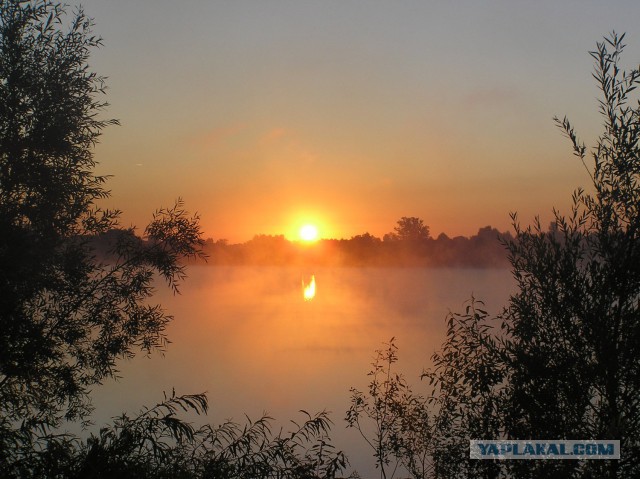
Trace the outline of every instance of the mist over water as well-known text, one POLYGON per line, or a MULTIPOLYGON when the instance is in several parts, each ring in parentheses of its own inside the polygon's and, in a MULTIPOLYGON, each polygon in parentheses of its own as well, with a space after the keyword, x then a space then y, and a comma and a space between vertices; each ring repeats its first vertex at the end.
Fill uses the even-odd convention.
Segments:
POLYGON ((366 390, 369 379, 367 375, 376 350, 393 336, 399 348, 398 371, 403 373, 416 392, 426 390, 419 377, 423 369, 430 366, 430 357, 444 341, 446 316, 449 311, 461 312, 471 296, 484 301, 489 313, 500 312, 515 287, 509 269, 341 268, 321 268, 313 270, 294 267, 191 266, 178 297, 159 284, 156 300, 176 317, 166 330, 171 343, 163 355, 157 353, 148 358, 140 355, 119 365, 122 379, 94 389, 95 421, 97 428, 111 417, 126 411, 132 414, 161 400, 163 392, 174 388, 178 394, 208 392, 211 409, 206 421, 216 424, 230 418, 243 422, 245 414, 256 420, 266 411, 286 430, 289 419, 300 419, 299 409, 314 413, 325 409, 332 412, 334 444, 348 454, 351 465, 365 477, 373 477, 375 461, 356 431, 346 429, 345 412, 349 406, 350 387, 366 390), (307 284, 314 275, 316 294, 310 301, 303 298, 303 284, 307 284))

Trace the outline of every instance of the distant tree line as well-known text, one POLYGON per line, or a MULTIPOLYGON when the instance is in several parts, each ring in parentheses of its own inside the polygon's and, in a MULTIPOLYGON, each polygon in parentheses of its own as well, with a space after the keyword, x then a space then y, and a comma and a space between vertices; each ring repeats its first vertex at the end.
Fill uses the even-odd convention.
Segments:
POLYGON ((508 267, 507 253, 503 242, 511 239, 511 235, 488 226, 479 229, 476 235, 469 237, 459 236, 452 238, 443 233, 436 238, 430 236, 428 226, 424 225, 421 219, 414 217, 404 217, 399 220, 394 231, 379 238, 367 232, 347 239, 324 239, 312 244, 307 244, 289 241, 282 235, 257 235, 250 241, 240 244, 230 244, 223 240, 215 241, 211 239, 206 240, 204 247, 210 264, 261 264, 276 265, 301 264, 355 266, 378 266, 463 267, 475 268, 508 267))
MULTIPOLYGON (((434 239, 429 235, 429 229, 420 218, 403 217, 393 232, 384 235, 382 239, 367 232, 347 239, 322 239, 312 244, 290 241, 282 235, 256 235, 249 241, 239 244, 230 244, 225 240, 206 239, 203 249, 209 265, 237 265, 246 264, 269 265, 293 265, 297 264, 330 266, 431 267, 449 267, 480 268, 509 267, 504 241, 512 239, 509 232, 502 233, 489 226, 480 228, 477 234, 470 237, 459 236, 452 238, 443 233, 434 239)), ((113 249, 123 237, 134 235, 133 231, 112 230, 94 240, 97 249, 103 258, 108 260, 113 249)))

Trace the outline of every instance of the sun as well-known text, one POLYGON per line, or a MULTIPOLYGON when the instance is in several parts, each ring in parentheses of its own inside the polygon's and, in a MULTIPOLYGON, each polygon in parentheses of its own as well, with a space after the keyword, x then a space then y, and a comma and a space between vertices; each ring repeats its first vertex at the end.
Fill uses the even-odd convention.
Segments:
POLYGON ((302 240, 310 242, 318 240, 318 229, 315 225, 309 224, 305 224, 307 225, 302 226, 299 231, 299 235, 302 240))

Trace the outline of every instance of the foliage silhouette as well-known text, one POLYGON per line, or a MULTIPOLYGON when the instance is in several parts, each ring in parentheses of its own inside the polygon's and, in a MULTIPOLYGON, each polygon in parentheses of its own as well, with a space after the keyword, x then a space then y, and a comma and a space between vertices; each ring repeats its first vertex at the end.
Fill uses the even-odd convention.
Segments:
POLYGON ((109 264, 96 261, 90 239, 116 226, 119 211, 103 211, 95 203, 110 194, 104 188, 106 177, 96 176, 92 149, 104 128, 118 122, 98 119, 106 103, 99 99, 105 90, 103 79, 90 70, 87 63, 91 50, 101 45, 101 39, 91 34, 92 22, 80 8, 71 17, 67 28, 65 7, 49 0, 26 1, 7 0, 0 2, 0 231, 0 368, 0 471, 5 477, 23 458, 23 451, 52 448, 55 443, 64 448, 68 441, 55 442, 51 431, 64 420, 86 420, 91 410, 89 388, 117 374, 116 360, 134 355, 137 349, 148 353, 165 345, 164 327, 171 318, 160 306, 149 305, 154 274, 159 273, 176 292, 185 272, 179 258, 199 255, 202 242, 197 216, 189 217, 179 199, 174 207, 157 211, 145 231, 146 241, 138 239, 131 228, 121 233, 112 247, 114 260, 109 264))
POLYGON ((351 405, 346 415, 347 426, 357 430, 369 446, 373 449, 376 462, 376 468, 380 470, 380 478, 391 479, 402 469, 407 470, 415 479, 427 477, 432 470, 432 430, 426 400, 419 395, 414 394, 402 375, 393 371, 393 366, 398 360, 395 338, 391 338, 385 349, 376 351, 376 358, 372 365, 372 369, 368 374, 371 378, 367 394, 352 388, 351 405), (372 432, 368 423, 372 423, 372 432))
POLYGON ((548 232, 544 231, 537 219, 532 227, 522 228, 513 214, 515 237, 504 239, 518 288, 501 315, 493 320, 473 302, 465 314, 449 317, 448 336, 442 352, 434 356, 435 369, 424 374, 441 393, 434 398, 439 407, 435 423, 436 437, 448 437, 457 453, 433 451, 437 476, 502 477, 505 473, 518 477, 637 477, 640 473, 640 401, 640 184, 640 102, 632 108, 629 96, 640 82, 640 69, 624 72, 619 65, 624 36, 612 33, 591 54, 595 61, 595 76, 603 95, 599 105, 605 128, 591 152, 592 166, 587 165, 588 152, 567 119, 555 121, 572 143, 574 153, 586 167, 593 184, 593 194, 579 188, 574 192, 571 213, 566 217, 555 211, 555 220, 548 232), (621 461, 471 461, 463 450, 473 437, 483 439, 620 439, 621 461))
POLYGON ((463 313, 450 313, 447 318, 447 335, 441 351, 432 356, 433 368, 423 372, 422 378, 426 380, 432 389, 428 399, 432 416, 432 449, 434 468, 434 477, 499 477, 501 466, 490 460, 476 461, 469 460, 469 440, 481 438, 501 438, 504 434, 504 415, 507 405, 504 388, 507 375, 507 360, 504 340, 497 336, 494 326, 482 302, 471 298, 463 313))
POLYGON ((218 426, 205 425, 197 429, 180 417, 181 413, 207 414, 208 404, 205 394, 178 396, 174 392, 153 408, 144 408, 135 418, 125 414, 115 419, 113 425, 105 427, 85 441, 69 436, 49 435, 46 447, 40 450, 29 449, 20 461, 14 463, 11 471, 3 477, 63 477, 72 479, 147 478, 271 479, 332 479, 346 467, 347 461, 343 453, 334 449, 328 437, 331 424, 326 411, 312 416, 302 410, 303 420, 300 424, 292 421, 293 428, 289 431, 272 432, 272 418, 266 415, 253 422, 248 417, 244 424, 227 421, 218 426))
POLYGON ((429 239, 430 237, 429 227, 425 225, 422 219, 415 217, 403 217, 397 222, 397 226, 394 228, 394 232, 385 235, 385 240, 392 241, 398 241, 419 243, 429 239))
MULTIPOLYGON (((481 301, 472 298, 464 314, 450 314, 447 321, 447 338, 440 352, 433 355, 433 368, 422 373, 431 389, 422 425, 428 430, 421 447, 431 456, 432 468, 423 477, 512 477, 623 478, 640 476, 640 320, 640 101, 629 107, 630 96, 640 81, 640 68, 625 72, 619 66, 625 35, 610 34, 591 54, 595 61, 595 77, 604 96, 599 102, 605 128, 591 152, 592 166, 587 165, 587 150, 566 118, 555 121, 572 143, 574 154, 582 161, 593 183, 593 194, 581 189, 575 190, 571 212, 567 217, 554 210, 555 220, 546 232, 536 218, 534 225, 523 229, 513 213, 514 237, 503 237, 518 290, 498 317, 490 317, 481 301), (469 440, 499 438, 621 440, 621 460, 521 461, 478 461, 469 459, 469 440)), ((408 457, 400 447, 405 400, 414 394, 401 376, 390 373, 397 354, 391 342, 388 351, 378 353, 368 396, 354 390, 347 422, 360 430, 374 450, 383 477, 392 457, 399 464, 408 457), (374 420, 374 436, 367 438, 359 421, 363 416, 374 420)))
POLYGON ((140 415, 132 419, 125 415, 117 419, 112 427, 102 429, 98 437, 91 437, 77 455, 76 477, 105 477, 105 471, 110 471, 108 477, 120 477, 138 470, 142 477, 191 478, 199 477, 214 478, 334 478, 336 473, 346 467, 346 457, 341 453, 334 450, 327 437, 331 424, 325 412, 313 416, 303 411, 304 421, 300 424, 293 422, 293 431, 272 433, 272 418, 266 415, 256 421, 247 420, 244 425, 228 421, 216 427, 206 425, 196 429, 176 416, 180 410, 206 414, 208 406, 205 395, 182 396, 178 397, 174 393, 152 409, 144 409, 140 415))
POLYGON ((556 122, 572 143, 574 153, 587 168, 593 184, 593 194, 579 189, 574 193, 572 213, 566 218, 556 212, 555 231, 542 233, 538 224, 522 230, 516 222, 517 240, 508 243, 519 291, 511 300, 505 316, 505 328, 513 339, 509 349, 513 359, 510 389, 511 413, 507 419, 507 430, 512 436, 578 437, 621 440, 622 457, 621 461, 564 461, 560 464, 544 464, 529 472, 530 476, 551 471, 579 477, 632 477, 640 474, 640 447, 637 442, 640 431, 640 303, 640 146, 640 101, 630 107, 630 96, 640 81, 640 69, 622 70, 619 63, 624 46, 624 35, 613 33, 604 39, 591 54, 595 62, 594 76, 602 93, 599 105, 605 129, 588 155, 586 146, 579 141, 570 122, 565 118, 556 122), (535 365, 544 360, 544 370, 535 365), (586 162, 589 155, 593 164, 586 162))

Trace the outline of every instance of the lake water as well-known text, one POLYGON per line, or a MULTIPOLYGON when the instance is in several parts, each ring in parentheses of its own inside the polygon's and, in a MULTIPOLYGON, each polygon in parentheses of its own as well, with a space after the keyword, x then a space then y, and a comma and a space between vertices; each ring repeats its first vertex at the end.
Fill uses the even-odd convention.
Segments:
POLYGON ((383 343, 394 337, 399 348, 398 368, 417 391, 425 390, 418 377, 444 339, 446 314, 450 311, 463 311, 465 302, 473 295, 483 300, 490 313, 500 312, 515 285, 508 269, 331 268, 312 270, 290 267, 233 267, 191 266, 178 297, 159 284, 157 299, 175 318, 166 331, 171 342, 164 355, 141 356, 120 365, 122 379, 94 389, 95 426, 124 411, 135 413, 143 406, 157 403, 173 388, 180 394, 207 392, 210 404, 209 422, 217 424, 230 417, 242 422, 245 414, 256 420, 266 411, 286 428, 289 419, 300 419, 299 409, 315 412, 326 409, 332 412, 334 444, 348 454, 352 469, 357 469, 363 477, 375 477, 373 456, 355 430, 346 428, 345 413, 349 406, 350 387, 366 390, 371 362, 383 343), (316 294, 310 301, 303 298, 303 282, 309 283, 312 274, 315 278, 316 294))

